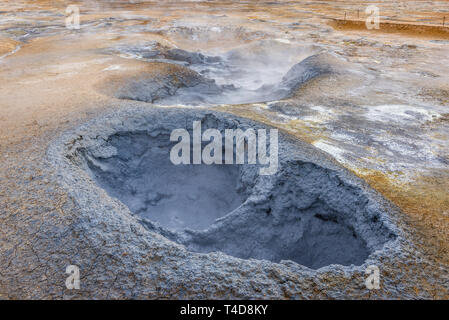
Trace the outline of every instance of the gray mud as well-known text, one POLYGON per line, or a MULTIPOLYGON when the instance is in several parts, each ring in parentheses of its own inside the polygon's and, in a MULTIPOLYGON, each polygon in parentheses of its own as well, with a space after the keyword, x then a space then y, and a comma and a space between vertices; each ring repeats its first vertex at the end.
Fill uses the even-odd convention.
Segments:
POLYGON ((123 99, 140 101, 153 103, 156 102, 164 101, 175 95, 185 98, 188 101, 195 101, 197 102, 204 101, 204 97, 218 95, 223 92, 223 88, 216 85, 214 81, 206 78, 194 71, 178 65, 173 73, 164 74, 160 74, 156 76, 143 74, 127 78, 123 83, 119 81, 106 89, 118 98, 123 99), (182 93, 187 89, 187 94, 182 93))
POLYGON ((119 199, 129 207, 132 212, 142 217, 159 222, 164 227, 175 230, 181 230, 187 228, 198 230, 205 229, 217 219, 238 207, 244 200, 242 194, 238 191, 239 165, 173 165, 169 158, 169 150, 173 144, 169 140, 170 134, 166 133, 159 133, 155 136, 144 132, 126 132, 111 136, 107 148, 113 150, 115 155, 107 158, 99 158, 90 154, 86 154, 89 166, 96 180, 113 196, 119 199))
MULTIPOLYGON (((101 202, 119 201, 127 206, 120 214, 131 214, 149 231, 156 232, 194 252, 206 253, 220 251, 239 258, 267 260, 275 262, 290 260, 313 269, 335 264, 346 265, 363 265, 370 255, 381 250, 388 243, 393 244, 399 233, 389 220, 384 201, 360 180, 334 163, 324 154, 309 145, 293 140, 282 133, 279 138, 279 168, 276 174, 269 176, 259 176, 259 165, 173 165, 169 158, 169 151, 173 143, 169 141, 169 133, 176 128, 191 128, 193 120, 201 120, 203 131, 208 128, 227 129, 266 128, 255 122, 215 112, 175 109, 152 109, 144 111, 134 111, 124 117, 112 116, 98 125, 88 124, 82 138, 63 154, 70 163, 66 175, 70 176, 73 170, 77 172, 77 182, 92 189, 96 183, 110 195, 101 202)), ((98 192, 77 194, 82 198, 89 197, 98 192)))

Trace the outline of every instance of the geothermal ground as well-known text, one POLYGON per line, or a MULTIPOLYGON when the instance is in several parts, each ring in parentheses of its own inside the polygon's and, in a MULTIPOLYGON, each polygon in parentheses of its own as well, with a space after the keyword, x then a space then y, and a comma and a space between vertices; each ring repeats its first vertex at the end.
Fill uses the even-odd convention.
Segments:
POLYGON ((238 299, 247 298, 294 299, 379 299, 449 299, 449 28, 442 25, 443 19, 449 24, 449 1, 384 1, 379 3, 380 29, 368 30, 365 25, 365 3, 354 1, 217 1, 77 1, 1 1, 0 12, 0 299, 238 299), (261 165, 173 165, 169 160, 171 131, 180 127, 193 132, 192 122, 199 121, 204 129, 279 129, 279 167, 274 175, 261 175, 261 165), (65 286, 69 264, 80 269, 80 290, 70 290, 65 286), (80 29, 66 27, 66 7, 73 4, 80 9, 80 29), (380 288, 370 290, 365 284, 367 268, 374 265, 380 270, 380 288))

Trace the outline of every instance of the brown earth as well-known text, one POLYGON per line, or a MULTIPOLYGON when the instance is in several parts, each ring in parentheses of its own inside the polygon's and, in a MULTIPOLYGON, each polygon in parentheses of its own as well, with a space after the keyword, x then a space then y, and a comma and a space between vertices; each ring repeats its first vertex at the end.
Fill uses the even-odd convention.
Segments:
POLYGON ((365 21, 334 19, 328 24, 337 30, 346 31, 357 31, 377 33, 390 33, 407 36, 417 37, 421 38, 440 39, 444 40, 449 38, 449 26, 439 26, 419 24, 383 22, 380 22, 379 29, 367 29, 365 21))

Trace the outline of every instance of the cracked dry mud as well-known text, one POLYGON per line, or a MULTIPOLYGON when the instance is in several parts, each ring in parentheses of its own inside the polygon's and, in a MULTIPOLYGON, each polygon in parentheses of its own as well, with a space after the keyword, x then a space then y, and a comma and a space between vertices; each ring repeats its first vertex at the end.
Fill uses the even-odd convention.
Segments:
POLYGON ((304 2, 254 3, 220 2, 170 3, 82 2, 82 28, 76 32, 64 28, 64 5, 41 0, 30 4, 5 1, 0 9, 0 96, 0 137, 0 298, 62 299, 273 298, 289 299, 360 298, 366 299, 449 298, 449 196, 448 109, 447 65, 449 53, 444 31, 423 33, 422 12, 431 12, 436 20, 449 5, 445 0, 429 10, 424 2, 407 2, 407 7, 397 8, 387 0, 381 9, 387 21, 399 13, 411 20, 406 32, 369 32, 328 20, 340 17, 341 8, 354 13, 359 6, 356 1, 312 3, 304 2), (259 175, 259 165, 199 165, 173 166, 168 160, 170 131, 176 128, 192 129, 192 121, 201 121, 203 128, 279 128, 279 170, 272 176, 259 175), (65 268, 72 264, 80 266, 81 290, 67 290, 65 268), (381 289, 367 290, 365 270, 370 264, 380 267, 381 289))

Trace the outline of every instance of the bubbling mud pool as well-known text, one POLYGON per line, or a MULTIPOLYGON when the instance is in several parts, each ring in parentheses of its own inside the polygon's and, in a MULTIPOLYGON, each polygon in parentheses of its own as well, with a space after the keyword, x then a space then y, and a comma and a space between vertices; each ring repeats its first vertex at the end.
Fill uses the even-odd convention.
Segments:
POLYGON ((307 68, 303 74, 291 71, 302 62, 306 61, 310 57, 319 56, 322 50, 317 46, 304 44, 300 45, 292 45, 273 40, 262 40, 254 43, 240 46, 224 53, 213 55, 197 52, 193 52, 165 46, 155 41, 138 45, 124 45, 106 49, 105 53, 141 60, 152 63, 153 69, 163 66, 170 66, 174 75, 168 74, 154 76, 144 71, 127 78, 118 79, 113 77, 109 79, 103 90, 116 97, 122 99, 135 100, 154 103, 160 105, 203 105, 236 104, 271 101, 281 99, 289 96, 295 88, 303 82, 321 74, 323 61, 307 68), (110 83, 119 84, 111 87, 110 83))
POLYGON ((228 129, 265 128, 255 122, 221 113, 188 109, 148 108, 144 110, 132 110, 124 115, 115 115, 115 124, 90 125, 84 132, 81 144, 71 148, 66 158, 80 170, 79 175, 86 177, 86 184, 95 184, 107 192, 110 198, 101 201, 121 201, 130 211, 120 213, 134 215, 148 231, 156 232, 194 252, 205 253, 220 251, 232 256, 245 259, 261 259, 276 262, 291 260, 314 269, 332 264, 351 265, 361 265, 375 250, 381 250, 386 243, 396 239, 395 227, 391 225, 381 199, 355 177, 333 163, 323 154, 314 148, 281 134, 279 144, 279 170, 272 176, 259 175, 259 165, 173 165, 168 157, 173 143, 168 140, 171 130, 201 121, 203 129, 215 128, 221 131, 228 129))

